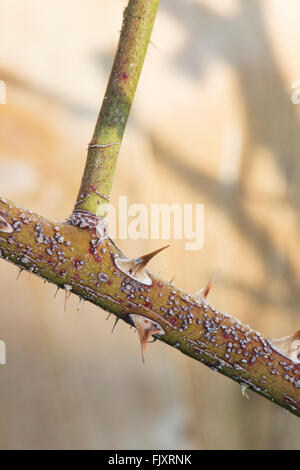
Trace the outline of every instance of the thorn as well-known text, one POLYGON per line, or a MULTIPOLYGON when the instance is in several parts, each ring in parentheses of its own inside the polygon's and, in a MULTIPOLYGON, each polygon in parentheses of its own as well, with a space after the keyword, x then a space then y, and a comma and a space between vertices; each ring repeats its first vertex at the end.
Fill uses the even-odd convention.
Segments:
POLYGON ((16 280, 18 280, 23 270, 22 268, 19 268, 19 272, 17 276, 16 280))
POLYGON ((216 278, 219 273, 218 271, 208 282, 204 288, 203 292, 203 296, 205 299, 208 295, 216 279, 216 278))
POLYGON ((66 290, 65 295, 65 300, 64 309, 65 313, 67 309, 67 301, 71 294, 71 292, 67 292, 66 290))
POLYGON ((176 275, 174 275, 169 282, 171 285, 172 283, 175 279, 176 275))
POLYGON ((79 299, 79 303, 77 309, 77 311, 80 311, 82 304, 83 306, 84 300, 84 299, 80 297, 79 299))
POLYGON ((204 288, 194 294, 193 297, 197 299, 195 300, 201 301, 206 299, 217 277, 220 272, 219 270, 207 283, 204 288))
POLYGON ((113 333, 117 324, 119 320, 119 317, 116 317, 113 327, 111 333, 113 333))
POLYGON ((165 333, 164 329, 156 322, 140 315, 135 314, 131 314, 130 317, 134 324, 138 332, 141 344, 142 358, 143 363, 145 362, 144 357, 145 359, 145 354, 146 348, 149 338, 155 335, 164 335, 165 333))
POLYGON ((243 397, 246 397, 244 398, 248 399, 250 398, 247 393, 247 391, 249 387, 247 384, 243 383, 241 386, 241 390, 243 397))
POLYGON ((107 321, 110 317, 112 315, 110 314, 112 313, 109 313, 106 318, 107 321))
POLYGON ((54 296, 54 300, 56 297, 60 287, 58 286, 57 286, 54 296))
POLYGON ((67 285, 64 285, 65 294, 65 298, 64 311, 66 311, 67 303, 67 301, 71 294, 72 288, 71 286, 66 284, 67 285))
POLYGON ((123 272, 128 275, 132 278, 142 283, 147 285, 151 285, 152 281, 151 279, 144 270, 149 261, 157 254, 163 250, 169 247, 169 245, 161 248, 150 253, 134 259, 131 259, 119 257, 114 260, 117 267, 123 272))
POLYGON ((141 257, 136 259, 136 264, 141 264, 143 268, 147 265, 150 260, 157 254, 169 247, 171 245, 167 245, 154 251, 141 257))
POLYGON ((300 365, 300 329, 294 333, 288 336, 277 339, 270 339, 269 342, 274 349, 283 355, 287 357, 292 361, 300 365))

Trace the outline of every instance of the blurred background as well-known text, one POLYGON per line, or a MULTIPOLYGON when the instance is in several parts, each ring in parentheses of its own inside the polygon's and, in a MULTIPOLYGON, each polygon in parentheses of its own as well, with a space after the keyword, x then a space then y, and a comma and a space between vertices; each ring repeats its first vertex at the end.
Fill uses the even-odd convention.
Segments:
MULTIPOLYGON (((162 0, 118 163, 112 200, 117 204, 119 195, 128 195, 128 203, 205 203, 205 241, 202 251, 185 251, 185 240, 170 240, 171 247, 152 261, 151 269, 168 280, 175 276, 174 284, 191 293, 198 291, 217 270, 221 272, 210 295, 210 302, 270 337, 284 336, 299 328, 300 281, 299 224, 300 190, 300 106, 292 103, 292 83, 300 78, 300 4, 296 1, 274 0, 162 0)), ((107 322, 105 312, 86 302, 78 313, 76 297, 71 297, 65 313, 62 292, 54 299, 55 287, 23 273, 17 282, 17 267, 0 261, 0 337, 7 345, 7 366, 0 366, 0 448, 5 449, 172 449, 300 449, 300 427, 297 418, 251 392, 248 400, 243 397, 239 385, 159 342, 149 346, 145 365, 142 364, 137 335, 120 321, 112 336, 113 316, 107 322)), ((90 140, 116 48, 125 0, 0 0, 0 79, 6 83, 6 105, 0 105, 0 194, 54 220, 62 220, 70 214, 77 194, 85 161, 87 145, 90 140)), ((166 244, 160 240, 115 240, 128 256, 138 256, 166 244)))

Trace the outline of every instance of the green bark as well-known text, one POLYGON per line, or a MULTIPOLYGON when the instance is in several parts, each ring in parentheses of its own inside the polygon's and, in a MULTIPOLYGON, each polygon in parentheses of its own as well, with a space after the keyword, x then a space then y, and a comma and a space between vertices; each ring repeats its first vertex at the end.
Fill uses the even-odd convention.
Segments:
POLYGON ((124 12, 123 24, 118 46, 106 92, 98 118, 91 144, 94 147, 89 147, 86 164, 82 181, 76 204, 74 209, 87 210, 101 216, 101 205, 106 203, 109 199, 116 165, 122 139, 144 61, 158 7, 159 0, 130 0, 128 5, 124 12), (95 145, 104 145, 104 147, 95 147, 95 145))

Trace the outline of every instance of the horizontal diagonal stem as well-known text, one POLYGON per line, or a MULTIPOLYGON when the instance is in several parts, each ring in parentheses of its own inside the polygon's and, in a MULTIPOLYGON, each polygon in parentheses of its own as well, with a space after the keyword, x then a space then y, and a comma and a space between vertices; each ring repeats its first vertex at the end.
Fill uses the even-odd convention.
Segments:
POLYGON ((131 323, 129 314, 141 315, 158 323, 165 332, 159 339, 217 371, 244 385, 300 417, 300 364, 283 355, 272 347, 269 340, 229 315, 218 311, 204 302, 197 301, 190 295, 148 272, 152 284, 146 285, 131 278, 119 268, 116 259, 122 254, 107 236, 99 218, 99 227, 95 215, 90 226, 84 221, 73 219, 77 225, 53 223, 26 210, 20 208, 2 198, 0 202, 0 257, 57 285, 66 290, 68 296, 71 292, 113 313, 126 322, 131 323))

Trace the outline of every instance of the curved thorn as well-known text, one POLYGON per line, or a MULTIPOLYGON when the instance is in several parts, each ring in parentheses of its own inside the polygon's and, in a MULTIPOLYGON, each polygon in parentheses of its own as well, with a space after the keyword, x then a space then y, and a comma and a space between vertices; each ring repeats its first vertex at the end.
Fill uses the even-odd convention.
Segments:
POLYGON ((132 314, 131 313, 130 317, 134 324, 138 332, 141 345, 142 358, 142 362, 144 362, 146 347, 150 337, 154 335, 164 335, 165 333, 164 329, 156 322, 140 315, 132 314))
POLYGON ((146 266, 151 259, 156 255, 170 246, 171 245, 167 245, 154 251, 145 255, 141 256, 141 257, 136 259, 136 264, 138 264, 142 266, 142 269, 146 266))
POLYGON ((144 284, 148 285, 152 285, 152 280, 144 270, 149 261, 157 254, 170 246, 168 245, 140 257, 132 259, 121 257, 115 259, 114 261, 117 267, 123 272, 132 278, 144 284))

